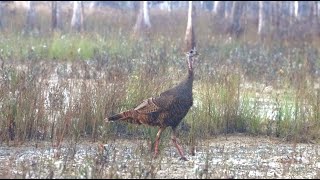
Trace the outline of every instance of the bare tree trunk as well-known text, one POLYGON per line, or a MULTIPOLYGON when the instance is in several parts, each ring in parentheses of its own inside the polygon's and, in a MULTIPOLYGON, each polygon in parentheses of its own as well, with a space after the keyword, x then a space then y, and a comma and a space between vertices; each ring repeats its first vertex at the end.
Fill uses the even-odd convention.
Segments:
POLYGON ((294 17, 297 18, 298 18, 299 14, 298 15, 299 9, 299 1, 294 1, 294 17))
POLYGON ((203 7, 205 11, 213 11, 213 9, 214 1, 205 1, 203 2, 204 6, 205 7, 203 7))
POLYGON ((151 26, 149 15, 148 1, 143 1, 143 15, 144 19, 143 17, 144 24, 146 24, 149 29, 151 26))
POLYGON ((289 30, 288 28, 289 24, 289 20, 285 13, 285 8, 288 6, 286 6, 288 2, 286 1, 278 1, 279 11, 278 22, 279 20, 278 26, 278 30, 280 37, 280 38, 284 39, 288 39, 288 34, 289 30))
POLYGON ((83 2, 81 1, 74 1, 73 4, 74 5, 73 8, 73 13, 71 23, 71 28, 79 32, 83 31, 83 2))
POLYGON ((311 2, 310 3, 311 8, 310 11, 311 11, 310 14, 310 18, 309 18, 311 22, 311 27, 314 35, 317 36, 319 35, 319 22, 318 17, 319 19, 318 12, 318 2, 314 1, 313 1, 311 2))
POLYGON ((298 4, 298 16, 300 21, 304 21, 308 18, 309 18, 310 9, 309 5, 310 3, 306 1, 299 1, 298 4))
POLYGON ((287 39, 289 39, 291 35, 291 31, 290 26, 292 24, 291 21, 291 17, 290 12, 291 4, 293 4, 289 1, 284 1, 281 3, 280 16, 280 26, 283 36, 287 39))
POLYGON ((139 11, 139 7, 140 5, 139 1, 128 1, 132 3, 133 9, 136 13, 137 12, 139 11))
POLYGON ((272 21, 271 23, 274 28, 273 27, 272 35, 272 39, 276 39, 280 38, 280 2, 276 1, 272 1, 271 3, 272 13, 271 12, 272 21))
POLYGON ((170 12, 172 11, 172 2, 170 1, 164 1, 164 6, 165 6, 167 11, 170 12))
POLYGON ((216 1, 212 1, 212 9, 211 10, 213 14, 215 13, 215 9, 216 1))
POLYGON ((295 1, 290 1, 288 2, 289 4, 289 8, 288 6, 289 10, 289 18, 288 16, 289 20, 290 27, 294 24, 295 20, 295 4, 294 6, 295 1))
POLYGON ((60 10, 59 2, 57 1, 52 1, 52 5, 51 3, 52 7, 52 31, 56 30, 57 29, 61 29, 60 10))
POLYGON ((258 29, 258 33, 262 39, 263 37, 264 39, 264 37, 266 34, 266 14, 265 7, 264 5, 265 1, 259 1, 259 20, 258 29))
POLYGON ((312 38, 311 35, 312 27, 313 15, 312 17, 313 12, 311 11, 313 11, 311 7, 312 7, 312 2, 306 1, 299 1, 298 14, 299 33, 299 34, 296 35, 303 37, 302 40, 310 40, 311 42, 312 38))
POLYGON ((185 52, 189 52, 190 50, 195 48, 195 37, 193 27, 194 10, 194 7, 192 1, 189 1, 188 16, 188 20, 186 32, 185 37, 185 46, 184 50, 185 52))
POLYGON ((225 17, 225 3, 227 2, 223 1, 214 1, 214 5, 213 12, 215 16, 219 19, 220 19, 225 17))
POLYGON ((258 34, 263 41, 270 32, 270 18, 268 18, 268 14, 270 14, 268 9, 270 5, 270 2, 266 1, 259 1, 259 15, 258 34))
POLYGON ((4 25, 3 24, 3 3, 4 2, 0 3, 0 31, 2 29, 4 25))
POLYGON ((225 18, 230 18, 230 15, 232 17, 233 12, 233 8, 235 4, 234 1, 226 1, 225 4, 225 18))
POLYGON ((279 34, 280 24, 280 10, 281 2, 277 1, 275 1, 275 19, 276 29, 279 34))
POLYGON ((35 19, 36 15, 35 8, 35 3, 37 2, 33 1, 28 1, 27 13, 26 22, 26 29, 28 32, 32 30, 34 30, 35 26, 35 19))
POLYGON ((231 15, 231 24, 228 29, 228 31, 231 35, 236 37, 237 38, 243 33, 244 29, 241 24, 241 18, 242 16, 245 3, 245 2, 238 1, 234 1, 233 4, 231 15))
POLYGON ((311 24, 311 26, 312 28, 314 24, 315 26, 315 22, 316 18, 315 20, 317 13, 317 7, 318 9, 317 2, 315 1, 312 1, 308 2, 309 9, 309 13, 308 14, 309 18, 308 19, 311 24))
POLYGON ((148 1, 140 1, 140 4, 139 11, 136 23, 134 27, 134 34, 139 35, 143 32, 147 32, 148 33, 151 27, 150 19, 149 16, 148 1))

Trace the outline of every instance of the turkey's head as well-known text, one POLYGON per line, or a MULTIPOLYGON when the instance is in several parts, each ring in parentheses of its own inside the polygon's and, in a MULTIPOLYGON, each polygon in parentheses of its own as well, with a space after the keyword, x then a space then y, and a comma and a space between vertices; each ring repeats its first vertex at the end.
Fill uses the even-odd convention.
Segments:
POLYGON ((186 54, 188 63, 188 67, 190 71, 191 70, 192 72, 193 68, 194 58, 200 54, 196 51, 195 47, 194 49, 192 49, 188 52, 186 54))

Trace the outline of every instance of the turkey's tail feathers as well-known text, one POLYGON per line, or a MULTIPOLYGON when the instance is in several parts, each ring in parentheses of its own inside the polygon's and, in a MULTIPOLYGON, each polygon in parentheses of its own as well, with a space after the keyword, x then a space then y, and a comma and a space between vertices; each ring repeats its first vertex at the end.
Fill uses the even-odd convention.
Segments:
POLYGON ((123 113, 118 113, 120 114, 116 114, 112 116, 106 118, 106 121, 116 121, 120 119, 124 118, 123 113))
POLYGON ((135 113, 131 110, 123 112, 122 112, 106 118, 105 121, 113 121, 124 120, 131 119, 133 117, 133 113, 135 113))

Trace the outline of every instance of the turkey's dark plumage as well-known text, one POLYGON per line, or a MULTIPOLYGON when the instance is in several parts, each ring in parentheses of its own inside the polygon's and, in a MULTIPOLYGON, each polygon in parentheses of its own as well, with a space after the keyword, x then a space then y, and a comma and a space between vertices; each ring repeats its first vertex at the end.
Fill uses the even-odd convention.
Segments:
POLYGON ((158 145, 161 133, 165 128, 169 126, 173 128, 172 135, 172 140, 178 150, 180 155, 181 155, 182 159, 187 160, 184 156, 180 146, 177 144, 175 132, 176 128, 184 117, 185 117, 191 107, 193 103, 192 90, 194 76, 193 67, 193 57, 199 54, 195 50, 191 50, 187 55, 188 69, 188 73, 186 78, 174 87, 163 92, 158 96, 149 98, 143 101, 143 102, 133 109, 116 114, 110 117, 106 118, 106 121, 114 121, 121 120, 137 124, 145 124, 160 127, 156 138, 155 147, 155 157, 158 153, 158 145))

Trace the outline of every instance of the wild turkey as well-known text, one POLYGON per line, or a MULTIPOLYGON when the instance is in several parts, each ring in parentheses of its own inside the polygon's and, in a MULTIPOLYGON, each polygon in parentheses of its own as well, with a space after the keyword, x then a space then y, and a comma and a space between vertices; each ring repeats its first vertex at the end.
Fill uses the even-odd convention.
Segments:
POLYGON ((191 50, 190 52, 186 53, 187 57, 188 67, 188 73, 186 78, 174 87, 165 91, 158 96, 146 99, 139 105, 135 108, 130 110, 119 113, 105 119, 107 121, 116 121, 120 120, 125 121, 132 123, 139 124, 145 124, 153 126, 158 126, 159 130, 156 136, 154 158, 156 158, 159 153, 159 149, 158 149, 160 137, 162 132, 169 126, 172 128, 172 134, 171 138, 180 155, 182 160, 187 160, 184 155, 183 150, 177 142, 176 135, 176 128, 184 117, 185 117, 191 107, 193 103, 192 90, 194 76, 193 67, 194 57, 198 55, 197 50, 191 50))

